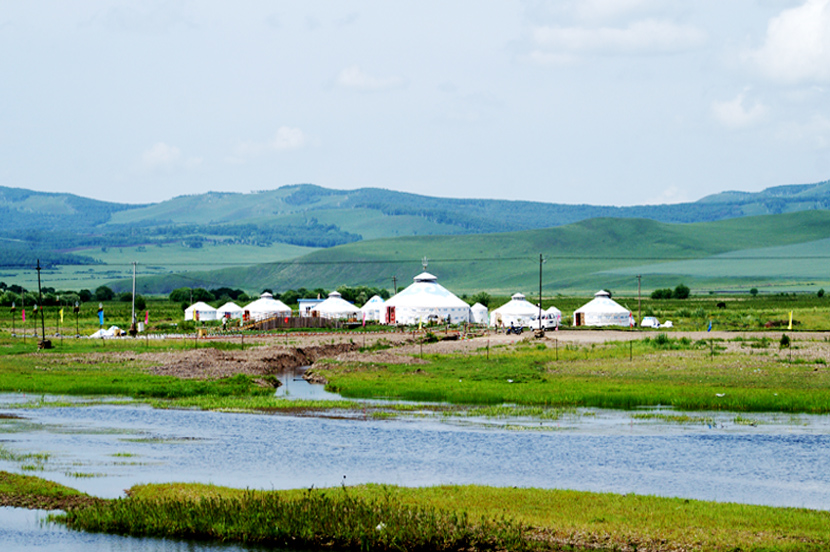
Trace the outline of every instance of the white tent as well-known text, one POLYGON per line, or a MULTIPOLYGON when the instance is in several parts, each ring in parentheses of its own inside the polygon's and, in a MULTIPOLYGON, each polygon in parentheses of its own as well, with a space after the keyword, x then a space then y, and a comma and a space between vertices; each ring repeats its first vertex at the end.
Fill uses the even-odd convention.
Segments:
POLYGON ((318 316, 322 318, 333 319, 350 319, 357 318, 361 310, 353 304, 343 299, 341 294, 336 291, 332 291, 325 300, 311 309, 312 316, 318 316))
POLYGON ((550 315, 557 321, 557 325, 560 325, 561 323, 562 314, 560 310, 554 306, 551 306, 544 312, 550 315))
POLYGON ((626 309, 611 299, 609 292, 603 290, 596 293, 594 299, 581 307, 574 312, 574 326, 628 326, 632 323, 631 312, 626 309))
POLYGON ((514 325, 518 327, 525 327, 530 325, 531 320, 538 317, 540 310, 538 306, 528 302, 522 293, 517 293, 512 296, 510 301, 490 313, 490 326, 507 327, 514 325))
POLYGON ((385 311, 384 306, 385 302, 379 295, 375 295, 367 301, 360 309, 361 313, 361 317, 365 317, 365 321, 382 321, 385 311))
POLYGON ((242 307, 238 306, 238 305, 231 301, 226 303, 218 308, 217 309, 217 319, 223 319, 227 315, 232 319, 237 319, 242 317, 243 311, 242 307))
POLYGON ((471 308, 471 321, 476 324, 487 324, 488 320, 489 311, 485 306, 480 303, 475 303, 471 308))
POLYGON ((416 324, 433 320, 448 320, 452 322, 467 322, 470 318, 470 306, 438 283, 437 278, 426 271, 413 278, 415 282, 385 302, 385 309, 384 322, 390 324, 416 324))
POLYGON ((217 310, 204 302, 198 302, 185 309, 184 318, 186 320, 211 321, 217 319, 217 310))
POLYGON ((291 309, 281 301, 274 299, 271 293, 265 292, 258 299, 243 307, 243 318, 245 314, 249 320, 260 320, 276 316, 291 316, 291 309))

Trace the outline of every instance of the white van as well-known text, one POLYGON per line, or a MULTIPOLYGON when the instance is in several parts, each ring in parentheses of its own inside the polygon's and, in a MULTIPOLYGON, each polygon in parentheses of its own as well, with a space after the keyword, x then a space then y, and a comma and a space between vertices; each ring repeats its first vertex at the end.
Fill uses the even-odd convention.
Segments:
MULTIPOLYGON (((542 322, 541 327, 545 330, 553 330, 557 328, 559 324, 559 317, 552 313, 542 312, 542 322)), ((539 329, 539 319, 538 315, 532 318, 530 325, 531 328, 535 329, 539 329)))

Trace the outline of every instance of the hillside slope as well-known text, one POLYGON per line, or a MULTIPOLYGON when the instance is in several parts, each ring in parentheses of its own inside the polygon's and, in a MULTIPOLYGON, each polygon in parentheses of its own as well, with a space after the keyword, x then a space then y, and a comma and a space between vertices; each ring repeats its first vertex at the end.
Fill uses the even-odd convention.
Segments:
MULTIPOLYGON (((429 259, 429 270, 439 276, 441 282, 460 292, 470 293, 481 290, 496 292, 529 291, 538 288, 539 253, 546 256, 544 286, 547 293, 586 291, 597 288, 636 289, 636 282, 627 269, 700 259, 713 259, 717 263, 741 263, 741 258, 728 258, 729 252, 760 248, 790 246, 830 238, 830 211, 808 211, 790 214, 753 217, 695 224, 671 224, 642 219, 594 219, 560 227, 507 233, 459 236, 425 236, 363 241, 314 252, 294 260, 207 272, 186 274, 182 279, 174 275, 141 280, 147 291, 165 292, 183 285, 228 286, 257 291, 267 287, 279 290, 302 287, 331 289, 341 285, 366 285, 392 289, 393 276, 401 287, 421 270, 421 258, 429 259)), ((690 277, 702 284, 707 281, 706 275, 692 275, 653 269, 650 286, 674 285, 690 277)), ((774 282, 781 279, 779 273, 753 274, 754 281, 774 282)), ((778 253, 777 266, 786 265, 786 258, 778 253)), ((824 262, 830 270, 830 257, 825 256, 824 262)))

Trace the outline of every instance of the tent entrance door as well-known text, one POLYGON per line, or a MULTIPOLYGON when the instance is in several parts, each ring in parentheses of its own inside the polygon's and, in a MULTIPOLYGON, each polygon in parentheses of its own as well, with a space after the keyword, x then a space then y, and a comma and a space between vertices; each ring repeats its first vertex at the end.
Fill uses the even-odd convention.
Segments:
POLYGON ((585 322, 584 317, 584 313, 576 313, 575 316, 576 317, 575 324, 577 326, 583 326, 585 322))
POLYGON ((396 324, 395 307, 393 306, 389 306, 387 307, 386 308, 386 323, 389 324, 396 324))

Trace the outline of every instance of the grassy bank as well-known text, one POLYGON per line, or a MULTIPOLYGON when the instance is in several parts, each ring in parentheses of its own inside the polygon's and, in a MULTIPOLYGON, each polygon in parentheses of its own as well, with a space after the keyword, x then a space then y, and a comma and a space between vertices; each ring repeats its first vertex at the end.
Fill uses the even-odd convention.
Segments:
POLYGON ((103 502, 88 508, 74 510, 61 520, 75 528, 133 534, 309 546, 375 550, 543 549, 568 550, 606 549, 621 550, 801 551, 824 550, 830 546, 830 512, 631 495, 552 490, 456 486, 417 488, 371 485, 343 489, 274 491, 251 491, 196 484, 169 484, 133 487, 130 498, 103 502))
POLYGON ((830 412, 830 373, 824 359, 830 352, 830 345, 825 342, 806 343, 794 341, 795 357, 772 340, 722 341, 693 341, 663 337, 628 343, 610 343, 561 347, 550 342, 522 344, 514 347, 473 354, 425 355, 426 364, 330 364, 321 372, 329 381, 329 388, 351 398, 391 398, 405 400, 490 405, 506 403, 550 407, 588 407, 630 409, 642 406, 670 406, 685 410, 714 410, 825 413, 830 412))

